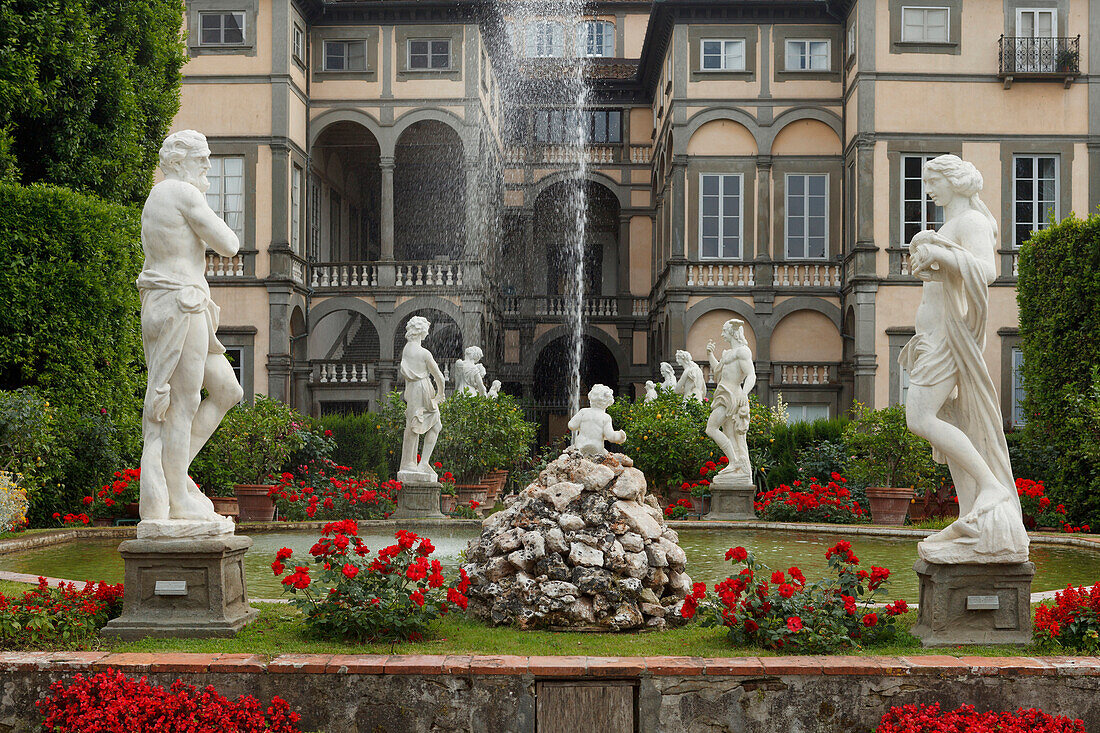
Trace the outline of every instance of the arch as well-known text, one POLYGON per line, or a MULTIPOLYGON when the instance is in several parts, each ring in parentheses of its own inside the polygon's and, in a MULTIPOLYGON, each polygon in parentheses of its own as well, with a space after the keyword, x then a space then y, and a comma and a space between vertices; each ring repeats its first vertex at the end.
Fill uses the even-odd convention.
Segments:
POLYGON ((835 131, 823 122, 812 118, 802 118, 787 123, 776 135, 772 142, 772 154, 777 156, 784 155, 829 155, 838 156, 842 155, 842 143, 835 131))
POLYGON ((773 329, 770 338, 772 360, 790 362, 841 361, 843 357, 843 345, 840 330, 834 322, 818 310, 802 309, 788 314, 773 329))
POLYGON ((618 259, 625 254, 620 252, 621 208, 614 192, 602 184, 585 179, 571 178, 548 187, 535 199, 533 205, 535 248, 545 259, 545 281, 536 285, 536 290, 551 295, 569 295, 573 278, 573 268, 577 263, 572 246, 577 230, 577 212, 574 203, 578 190, 583 190, 587 205, 583 229, 583 253, 586 297, 615 297, 619 291, 618 259))
POLYGON ((841 311, 839 307, 823 299, 806 296, 797 296, 782 302, 774 307, 773 312, 765 322, 765 327, 770 333, 788 315, 799 310, 812 310, 817 311, 830 319, 839 332, 842 327, 841 311))
POLYGON ((754 156, 758 154, 756 138, 749 129, 737 121, 723 118, 710 121, 700 126, 689 139, 686 154, 694 156, 754 156))
POLYGON ((839 139, 843 139, 843 124, 840 116, 828 110, 817 107, 799 106, 786 110, 777 117, 768 128, 762 131, 758 141, 761 154, 771 155, 772 147, 775 138, 786 125, 797 120, 806 119, 813 119, 824 123, 830 127, 839 139))
MULTIPOLYGON (((611 191, 617 198, 620 209, 630 208, 629 192, 627 188, 609 176, 597 171, 589 171, 584 175, 584 180, 603 186, 611 191)), ((528 192, 528 200, 535 201, 547 189, 556 184, 570 180, 576 180, 578 177, 567 171, 561 171, 544 177, 532 184, 528 192)))
POLYGON ((688 144, 697 130, 704 125, 715 120, 730 120, 742 125, 750 132, 756 141, 758 151, 765 151, 765 146, 761 144, 762 136, 762 130, 756 118, 741 109, 730 107, 718 107, 699 112, 689 118, 684 128, 684 134, 680 135, 672 149, 673 155, 686 155, 688 144))
POLYGON ((357 314, 366 320, 374 329, 378 335, 380 347, 380 360, 385 361, 392 360, 393 328, 392 321, 380 317, 376 309, 361 299, 350 296, 338 296, 323 300, 316 306, 310 309, 308 317, 308 331, 312 336, 317 330, 319 325, 328 317, 336 313, 347 312, 357 314))
MULTIPOLYGON (((389 317, 390 321, 395 324, 402 322, 407 316, 422 310, 434 310, 442 312, 463 327, 465 319, 461 308, 450 300, 437 296, 420 296, 411 299, 398 306, 389 317)), ((464 340, 468 340, 470 335, 463 332, 464 340)))
POLYGON ((749 325, 754 333, 760 335, 764 325, 754 311, 753 305, 737 298, 730 296, 710 296, 688 309, 685 315, 684 326, 685 333, 689 332, 697 320, 708 312, 715 310, 725 310, 732 311, 749 325))
MULTIPOLYGON (((629 366, 630 362, 629 357, 622 345, 609 334, 601 329, 586 325, 583 336, 592 338, 607 347, 615 359, 621 376, 625 370, 625 366, 629 366)), ((530 376, 533 377, 534 363, 545 348, 556 339, 569 337, 570 333, 566 325, 557 325, 533 341, 530 353, 535 355, 530 368, 530 376)))
POLYGON ((470 340, 463 331, 462 322, 453 318, 450 314, 430 308, 423 308, 409 313, 400 319, 395 321, 392 345, 396 361, 400 360, 402 351, 406 343, 405 330, 408 320, 417 315, 427 318, 431 324, 431 329, 423 344, 433 354, 441 369, 447 370, 446 365, 461 357, 465 347, 471 345, 470 340))
MULTIPOLYGON (((406 113, 397 119, 392 126, 390 133, 393 137, 393 147, 395 148, 402 134, 412 126, 419 122, 426 121, 434 121, 439 122, 451 128, 462 144, 464 152, 468 158, 473 153, 471 149, 475 141, 471 140, 467 125, 460 117, 445 109, 434 107, 428 107, 414 110, 406 113)), ((477 134, 476 128, 473 134, 477 134)))
MULTIPOLYGON (((722 327, 729 318, 738 316, 730 310, 719 308, 714 308, 704 313, 696 320, 691 329, 686 330, 685 344, 676 348, 684 348, 690 352, 696 361, 705 362, 707 359, 706 346, 709 341, 714 341, 720 351, 727 347, 721 336, 722 327)), ((751 350, 755 356, 760 349, 761 339, 753 328, 751 323, 745 322, 744 329, 751 350)), ((674 350, 670 349, 667 354, 671 356, 674 350)))
POLYGON ((311 150, 316 142, 330 125, 341 122, 354 122, 366 128, 375 138, 378 142, 383 155, 392 156, 396 138, 389 129, 383 128, 377 120, 368 113, 356 108, 338 108, 327 111, 310 121, 310 129, 309 146, 311 150))

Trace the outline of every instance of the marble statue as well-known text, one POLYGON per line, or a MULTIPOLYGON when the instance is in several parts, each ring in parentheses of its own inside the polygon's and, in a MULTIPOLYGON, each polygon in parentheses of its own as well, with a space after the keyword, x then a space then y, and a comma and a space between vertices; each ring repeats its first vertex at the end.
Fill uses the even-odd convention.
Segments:
POLYGON ((464 353, 465 359, 459 359, 454 362, 453 373, 455 384, 454 394, 465 394, 487 396, 487 391, 484 384, 484 379, 486 375, 486 367, 479 362, 483 356, 482 348, 476 346, 472 346, 465 349, 464 353))
POLYGON ((683 370, 674 388, 677 393, 683 395, 685 399, 693 398, 701 402, 705 399, 707 392, 706 382, 701 368, 694 360, 690 352, 683 350, 678 350, 675 357, 677 362, 683 370))
POLYGON ((490 399, 496 399, 499 395, 502 385, 500 380, 493 380, 491 385, 486 394, 490 399))
POLYGON ((433 356, 422 344, 430 329, 430 322, 422 316, 412 316, 406 326, 406 344, 402 352, 399 371, 406 384, 403 396, 406 403, 406 423, 403 436, 401 460, 398 475, 398 481, 417 483, 435 483, 438 477, 431 464, 431 456, 442 428, 439 405, 444 400, 445 380, 433 356), (423 435, 423 446, 418 446, 423 435))
POLYGON ((673 366, 667 362, 660 362, 660 370, 662 377, 661 386, 667 390, 674 391, 677 383, 677 380, 673 366))
POLYGON ((647 380, 645 384, 645 390, 644 401, 649 402, 657 399, 658 395, 656 391, 656 384, 651 380, 647 380))
POLYGON ((143 440, 138 537, 147 539, 232 534, 233 521, 216 513, 211 502, 188 476, 189 465, 229 411, 244 395, 216 334, 220 310, 211 298, 205 276, 207 247, 225 257, 237 255, 239 239, 206 201, 210 152, 204 135, 191 129, 167 136, 158 154, 165 179, 153 186, 141 213, 141 239, 144 255, 144 266, 136 282, 140 293, 142 339, 148 374, 142 417, 143 440))
POLYGON ((988 285, 996 278, 997 221, 979 197, 984 179, 974 166, 953 155, 943 155, 926 162, 922 176, 930 198, 944 209, 945 222, 938 231, 920 231, 909 244, 911 273, 924 281, 921 301, 915 317, 915 335, 899 354, 899 362, 910 376, 905 412, 910 430, 931 442, 936 460, 948 464, 958 495, 960 519, 918 544, 918 553, 924 561, 936 563, 1015 563, 1027 561, 1029 544, 1014 483, 997 394, 984 359, 988 306, 988 285))
POLYGON ((709 341, 706 348, 711 369, 716 385, 711 405, 711 411, 706 428, 707 435, 712 438, 728 459, 728 465, 718 475, 737 476, 751 480, 752 473, 746 439, 750 418, 749 394, 755 386, 756 374, 751 352, 743 330, 743 322, 737 319, 730 319, 723 325, 722 336, 729 344, 719 359, 714 353, 716 347, 713 341, 709 341))
POLYGON ((595 384, 588 393, 590 406, 579 410, 568 422, 568 427, 573 435, 573 446, 586 455, 596 457, 606 455, 604 444, 606 440, 620 445, 627 439, 624 431, 614 429, 611 418, 605 410, 614 402, 613 390, 605 385, 595 384))

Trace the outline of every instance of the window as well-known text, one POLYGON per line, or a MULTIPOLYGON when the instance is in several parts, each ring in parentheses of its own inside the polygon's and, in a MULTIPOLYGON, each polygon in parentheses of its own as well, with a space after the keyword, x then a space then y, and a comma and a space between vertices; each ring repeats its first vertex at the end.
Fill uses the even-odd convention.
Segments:
POLYGON ((906 404, 908 388, 909 390, 910 380, 909 375, 905 367, 899 365, 900 373, 900 389, 899 404, 906 404))
POLYGON ((583 119, 585 141, 588 143, 603 144, 622 142, 621 110, 591 110, 580 112, 573 110, 536 110, 535 115, 535 141, 539 143, 559 144, 579 142, 581 127, 583 119))
POLYGON ((244 158, 240 156, 211 156, 210 161, 210 169, 207 175, 210 186, 206 193, 207 202, 235 233, 240 241, 244 237, 244 209, 243 184, 244 158))
POLYGON ((450 57, 451 43, 450 39, 433 39, 429 40, 408 40, 408 68, 418 70, 446 70, 450 68, 450 57))
POLYGON ((301 217, 301 199, 302 177, 303 173, 301 167, 294 165, 292 170, 291 191, 290 222, 290 241, 293 252, 299 256, 302 256, 300 231, 301 217))
POLYGON ((366 42, 362 40, 336 41, 325 40, 324 45, 324 71, 361 71, 366 69, 366 42))
POLYGON ((310 234, 309 238, 307 258, 311 263, 319 261, 321 231, 321 189, 319 180, 316 175, 312 175, 310 185, 310 198, 309 221, 310 234))
POLYGON ((787 174, 786 179, 786 258, 791 259, 825 259, 827 255, 827 198, 828 174, 805 175, 801 174, 787 174))
POLYGON ((701 40, 701 68, 705 71, 745 71, 745 43, 743 39, 733 40, 701 40))
POLYGON ((527 26, 527 55, 533 57, 562 57, 564 53, 564 27, 560 23, 549 21, 534 21, 527 26))
MULTIPOLYGON (((238 347, 226 347, 225 355, 231 366, 234 375, 239 385, 243 386, 243 349, 238 347)), ((242 403, 244 399, 242 396, 242 403)))
POLYGON ((937 153, 927 155, 902 155, 902 239, 901 246, 905 248, 918 232, 939 227, 945 222, 943 208, 935 204, 928 198, 923 180, 923 167, 926 162, 937 157, 937 153))
POLYGON ((947 43, 949 39, 949 9, 945 7, 902 7, 902 35, 900 39, 904 42, 947 43))
POLYGON ((740 259, 742 255, 741 245, 742 235, 742 174, 701 174, 700 237, 700 258, 705 259, 740 259))
POLYGON ((786 40, 786 71, 830 71, 830 40, 786 40))
POLYGON ((292 47, 293 57, 301 61, 305 59, 305 47, 304 32, 301 27, 294 25, 292 33, 292 47))
POLYGON ((821 404, 810 403, 806 404, 787 404, 787 424, 800 423, 806 423, 821 419, 829 419, 830 415, 829 404, 821 404))
POLYGON ((579 24, 577 28, 577 55, 592 57, 610 57, 614 55, 614 37, 615 27, 613 23, 606 21, 587 21, 579 24))
POLYGON ((1023 354, 1021 348, 1012 348, 1012 407, 1011 426, 1015 428, 1026 426, 1026 417, 1023 406, 1026 395, 1022 375, 1023 354))
POLYGON ((1031 232, 1047 228, 1058 216, 1058 158, 1054 156, 1014 156, 1014 225, 1015 235, 1013 244, 1017 247, 1029 238, 1031 232))
POLYGON ((857 27, 854 19, 847 32, 847 58, 850 60, 856 55, 856 41, 857 27))
POLYGON ((1032 9, 1018 8, 1016 22, 1016 39, 1015 70, 1022 72, 1054 72, 1058 58, 1049 50, 1054 48, 1053 40, 1057 30, 1057 9, 1032 9))
POLYGON ((239 45, 244 43, 245 23, 245 12, 200 13, 200 44, 205 45, 239 45))

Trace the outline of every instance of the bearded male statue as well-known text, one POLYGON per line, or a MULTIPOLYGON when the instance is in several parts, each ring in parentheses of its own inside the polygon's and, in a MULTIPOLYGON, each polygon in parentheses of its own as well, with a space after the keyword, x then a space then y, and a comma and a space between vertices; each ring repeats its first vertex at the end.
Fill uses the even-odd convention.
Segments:
POLYGON ((137 284, 140 292, 142 337, 148 375, 142 422, 144 443, 141 466, 139 537, 215 535, 233 532, 233 521, 217 514, 210 501, 187 475, 189 466, 229 409, 244 397, 216 334, 220 308, 213 302, 205 276, 207 248, 227 258, 237 254, 240 245, 236 235, 208 204, 204 193, 209 187, 210 152, 203 134, 185 129, 166 138, 160 151, 160 167, 166 179, 153 186, 141 214, 141 238, 145 259, 137 284), (203 387, 209 396, 200 398, 203 387))

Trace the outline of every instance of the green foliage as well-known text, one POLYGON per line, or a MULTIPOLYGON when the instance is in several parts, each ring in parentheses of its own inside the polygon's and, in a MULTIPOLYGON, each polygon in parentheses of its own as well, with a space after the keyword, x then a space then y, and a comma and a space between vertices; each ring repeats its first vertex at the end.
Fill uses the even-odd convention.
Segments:
POLYGON ((904 404, 877 410, 871 410, 857 402, 854 407, 854 420, 843 429, 843 440, 851 457, 847 470, 855 481, 865 486, 880 486, 898 488, 913 488, 921 492, 934 487, 938 469, 932 458, 931 447, 927 441, 911 432, 907 427, 904 404))
POLYGON ((846 454, 841 443, 844 431, 849 421, 845 416, 829 419, 821 419, 810 422, 778 423, 773 426, 770 437, 775 439, 770 445, 768 453, 773 466, 768 475, 768 486, 773 488, 784 483, 789 484, 797 479, 815 476, 826 480, 832 471, 844 473, 846 454), (844 460, 840 467, 832 465, 840 461, 843 456, 844 460))
POLYGON ((392 391, 385 398, 380 412, 361 414, 336 414, 324 416, 317 421, 320 427, 332 431, 336 444, 331 458, 338 464, 347 466, 357 473, 371 473, 382 479, 395 478, 400 458, 401 444, 404 421, 404 404, 399 391, 392 391))
POLYGON ((7 142, 0 143, 0 170, 18 171, 24 183, 49 182, 121 202, 139 203, 149 190, 160 144, 179 106, 180 71, 187 57, 180 35, 184 6, 183 0, 0 0, 0 127, 7 142))
POLYGON ((1035 234, 1021 247, 1017 293, 1023 356, 1023 376, 1026 389, 1027 442, 1031 445, 1047 446, 1055 459, 1055 475, 1027 477, 1045 479, 1052 498, 1065 504, 1073 521, 1100 524, 1100 455, 1096 433, 1097 381, 1092 367, 1100 350, 1100 214, 1083 219, 1071 216, 1035 234))
POLYGON ((658 386, 658 398, 648 402, 641 400, 633 402, 620 398, 608 410, 615 428, 626 432, 626 441, 621 447, 621 451, 632 458, 634 465, 644 473, 650 485, 660 488, 680 487, 682 483, 698 480, 700 467, 709 460, 716 461, 720 456, 719 449, 704 432, 709 414, 709 404, 692 399, 685 400, 682 396, 658 386))
POLYGON ((240 404, 231 409, 191 466, 191 475, 208 495, 232 495, 232 484, 264 485, 276 483, 270 476, 285 465, 290 457, 303 448, 304 442, 301 432, 306 418, 286 404, 257 394, 254 404, 240 404))
MULTIPOLYGON (((519 465, 529 455, 537 430, 537 425, 526 420, 522 409, 514 397, 507 394, 501 394, 495 399, 478 395, 453 394, 440 405, 443 429, 432 462, 438 461, 455 476, 456 483, 473 483, 490 471, 500 469, 510 470, 519 465)), ((400 450, 400 439, 397 444, 400 450)))

